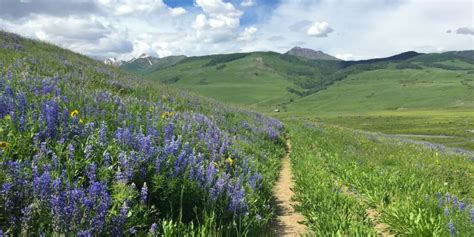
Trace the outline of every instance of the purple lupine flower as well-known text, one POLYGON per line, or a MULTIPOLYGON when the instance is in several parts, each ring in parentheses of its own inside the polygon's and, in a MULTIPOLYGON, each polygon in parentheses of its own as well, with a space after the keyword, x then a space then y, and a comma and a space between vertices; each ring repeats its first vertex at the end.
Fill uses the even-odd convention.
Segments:
POLYGON ((40 200, 47 200, 48 195, 49 195, 51 184, 51 178, 49 174, 50 173, 45 172, 39 177, 35 177, 33 180, 33 190, 40 200))
POLYGON ((474 208, 471 208, 470 212, 471 222, 472 223, 474 223, 474 208))
POLYGON ((216 175, 218 171, 215 166, 214 163, 211 163, 208 167, 206 171, 206 182, 207 186, 211 186, 214 181, 216 175))
POLYGON ((54 100, 50 100, 43 103, 41 107, 42 119, 45 123, 46 126, 45 135, 49 138, 55 137, 57 132, 57 127, 59 120, 59 107, 55 101, 54 100))
POLYGON ((153 223, 150 228, 150 232, 152 235, 156 234, 157 230, 157 226, 158 227, 156 223, 153 223))
POLYGON ((102 147, 103 146, 107 146, 108 143, 107 138, 107 127, 105 123, 103 122, 102 122, 99 129, 99 141, 102 147))
POLYGON ((247 211, 247 204, 245 201, 245 191, 241 186, 239 182, 236 182, 232 187, 228 188, 228 194, 230 198, 230 201, 228 206, 228 210, 233 213, 237 214, 244 213, 247 211))
POLYGON ((465 204, 464 200, 461 200, 459 203, 459 211, 462 212, 465 208, 465 204))
POLYGON ((111 157, 109 153, 110 152, 105 152, 103 158, 104 166, 109 167, 111 164, 111 157))
POLYGON ((92 157, 93 147, 93 146, 89 144, 89 145, 86 146, 84 150, 85 158, 88 159, 92 157))
POLYGON ((219 177, 213 187, 209 190, 211 199, 214 200, 216 200, 225 190, 229 176, 226 174, 224 174, 220 177, 219 177))
POLYGON ((445 197, 446 203, 449 203, 451 199, 451 195, 448 193, 446 193, 445 197))
POLYGON ((257 189, 259 189, 261 185, 262 176, 258 173, 255 173, 251 175, 249 179, 249 184, 254 191, 257 189))
POLYGON ((74 157, 75 149, 73 144, 69 144, 68 147, 68 156, 70 159, 74 159, 74 157))
POLYGON ((164 139, 165 141, 169 140, 168 141, 172 139, 174 135, 173 136, 174 130, 174 124, 172 123, 168 123, 164 128, 164 139))
POLYGON ((96 181, 97 164, 96 166, 95 162, 92 162, 88 167, 87 172, 87 176, 89 180, 90 183, 92 183, 96 181))
POLYGON ((93 236, 91 232, 87 230, 85 231, 80 231, 77 233, 77 237, 91 237, 93 236))
POLYGON ((146 183, 145 181, 141 189, 140 196, 140 203, 145 204, 147 200, 148 192, 148 188, 146 183))
POLYGON ((455 236, 456 232, 456 230, 453 222, 452 221, 451 219, 450 222, 448 224, 448 228, 451 236, 455 236))
POLYGON ((445 216, 449 216, 450 212, 448 207, 447 206, 444 210, 444 214, 445 216))
POLYGON ((458 202, 458 198, 455 196, 453 196, 452 200, 453 208, 457 208, 457 207, 459 203, 458 202))

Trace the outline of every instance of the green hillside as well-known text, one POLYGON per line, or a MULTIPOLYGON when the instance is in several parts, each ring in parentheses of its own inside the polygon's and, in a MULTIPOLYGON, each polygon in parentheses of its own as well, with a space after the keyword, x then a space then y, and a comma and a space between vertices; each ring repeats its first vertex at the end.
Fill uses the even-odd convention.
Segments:
POLYGON ((260 236, 268 231, 270 220, 274 218, 272 188, 278 174, 280 159, 284 152, 283 138, 284 128, 280 122, 259 114, 233 108, 221 103, 161 85, 155 81, 148 81, 84 56, 43 42, 26 39, 17 35, 0 31, 0 236, 210 236, 260 236))
POLYGON ((170 67, 160 69, 145 74, 148 79, 156 80, 223 101, 252 108, 282 118, 298 118, 321 119, 328 122, 366 130, 408 135, 412 134, 429 136, 417 136, 412 138, 443 143, 452 146, 474 149, 472 143, 474 118, 471 112, 474 107, 474 51, 454 51, 445 53, 423 54, 408 52, 386 58, 357 61, 345 61, 309 60, 289 55, 283 55, 272 52, 263 52, 205 56, 188 58, 170 67), (430 135, 442 135, 447 137, 434 137, 430 135), (276 108, 281 112, 273 112, 276 108))

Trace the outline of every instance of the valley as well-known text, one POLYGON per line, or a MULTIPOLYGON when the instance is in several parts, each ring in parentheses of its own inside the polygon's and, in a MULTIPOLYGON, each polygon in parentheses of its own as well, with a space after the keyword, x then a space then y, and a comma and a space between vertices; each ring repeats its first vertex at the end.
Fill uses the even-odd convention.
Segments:
POLYGON ((467 149, 474 149, 473 145, 474 133, 470 132, 474 125, 474 117, 471 111, 474 106, 474 65, 474 51, 439 53, 437 54, 421 54, 409 52, 386 58, 360 61, 338 61, 304 58, 292 55, 269 52, 192 57, 179 62, 172 66, 151 71, 144 76, 150 80, 156 80, 234 105, 246 107, 281 119, 298 118, 304 120, 322 121, 347 127, 391 134, 416 135, 411 138, 467 149), (415 136, 417 135, 436 135, 445 137, 415 136))
POLYGON ((296 55, 262 52, 228 54, 197 57, 173 56, 161 59, 144 54, 127 62, 111 60, 104 63, 56 46, 0 31, 0 233, 14 236, 38 234, 91 236, 95 235, 132 236, 292 236, 296 235, 323 236, 446 236, 450 235, 469 236, 473 232, 473 144, 474 134, 473 51, 449 52, 438 54, 403 53, 392 57, 358 61, 335 60, 330 55, 299 48, 307 55, 324 59, 310 59, 296 55))

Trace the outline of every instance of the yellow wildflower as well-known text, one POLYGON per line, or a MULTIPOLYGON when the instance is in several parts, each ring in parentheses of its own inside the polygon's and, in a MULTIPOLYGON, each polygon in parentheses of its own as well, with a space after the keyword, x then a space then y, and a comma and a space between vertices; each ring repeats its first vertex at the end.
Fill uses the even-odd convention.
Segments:
POLYGON ((0 148, 3 149, 8 148, 10 145, 8 142, 0 141, 0 148))
POLYGON ((84 123, 84 121, 82 118, 80 119, 79 120, 80 123, 84 123))
POLYGON ((166 119, 172 117, 174 114, 174 112, 165 112, 161 114, 161 118, 164 119, 166 119))
POLYGON ((79 114, 79 111, 77 110, 72 110, 74 111, 71 111, 70 115, 73 119, 74 118, 79 114))
POLYGON ((226 162, 231 166, 232 166, 234 161, 232 161, 234 160, 230 157, 226 159, 226 162))

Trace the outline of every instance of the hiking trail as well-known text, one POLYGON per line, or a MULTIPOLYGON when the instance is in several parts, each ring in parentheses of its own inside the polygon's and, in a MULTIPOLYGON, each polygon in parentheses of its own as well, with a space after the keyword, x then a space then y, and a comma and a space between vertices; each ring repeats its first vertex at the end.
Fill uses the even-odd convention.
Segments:
POLYGON ((274 231, 277 236, 300 236, 306 234, 306 226, 300 223, 305 220, 302 214, 295 212, 293 207, 295 203, 292 199, 294 194, 292 190, 294 185, 293 183, 290 160, 291 150, 291 140, 286 140, 287 150, 285 155, 282 160, 282 165, 280 173, 278 180, 273 189, 273 191, 276 201, 277 216, 274 225, 274 231))

